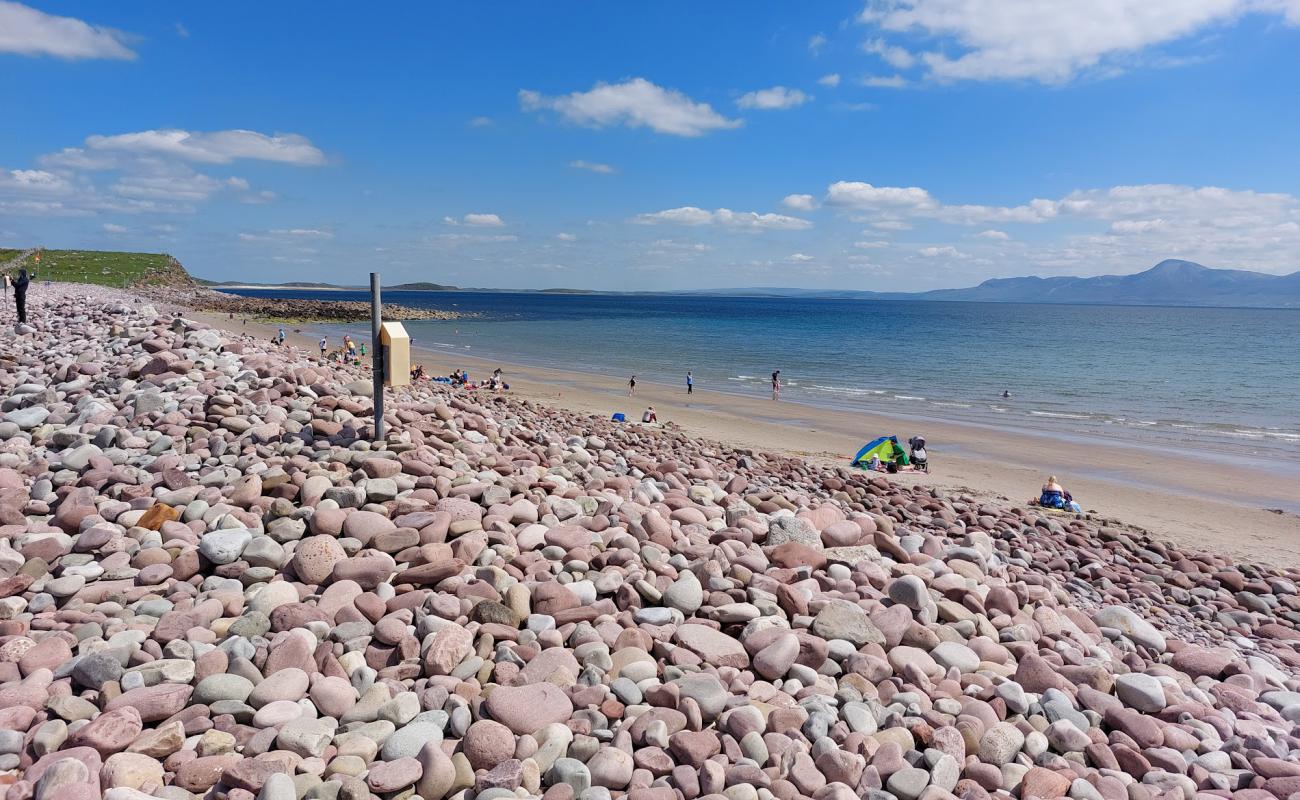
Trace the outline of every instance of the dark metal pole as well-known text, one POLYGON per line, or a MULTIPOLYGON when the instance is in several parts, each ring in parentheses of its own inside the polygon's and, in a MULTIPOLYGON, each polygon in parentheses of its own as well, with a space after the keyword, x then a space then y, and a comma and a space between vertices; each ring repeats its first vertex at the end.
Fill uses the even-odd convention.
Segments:
POLYGON ((374 421, 374 441, 381 441, 384 437, 383 403, 384 389, 383 360, 380 343, 382 315, 380 274, 373 271, 370 275, 372 338, 372 366, 374 421))

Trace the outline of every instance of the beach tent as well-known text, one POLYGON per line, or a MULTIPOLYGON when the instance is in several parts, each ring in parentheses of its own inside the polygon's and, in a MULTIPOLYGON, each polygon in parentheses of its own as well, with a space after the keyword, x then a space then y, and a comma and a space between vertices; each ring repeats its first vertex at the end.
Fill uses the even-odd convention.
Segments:
POLYGON ((888 463, 896 461, 900 454, 905 454, 898 442, 897 436, 890 435, 877 438, 863 446, 854 457, 852 461, 853 466, 861 467, 870 462, 873 456, 878 456, 881 462, 888 463))

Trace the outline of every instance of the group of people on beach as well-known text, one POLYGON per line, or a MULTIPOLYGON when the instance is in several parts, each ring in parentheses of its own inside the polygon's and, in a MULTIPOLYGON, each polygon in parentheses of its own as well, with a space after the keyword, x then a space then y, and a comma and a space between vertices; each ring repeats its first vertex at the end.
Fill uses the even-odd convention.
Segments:
MULTIPOLYGON (((779 400, 781 388, 780 369, 772 371, 771 378, 772 400, 779 400)), ((686 395, 693 395, 695 382, 693 375, 693 371, 687 370, 685 378, 686 395)), ((632 374, 629 379, 628 384, 628 397, 635 396, 637 384, 637 374, 632 374)))
MULTIPOLYGON (((339 349, 332 352, 329 349, 328 337, 322 336, 318 342, 322 360, 340 363, 352 363, 357 366, 363 366, 362 361, 366 355, 366 346, 364 342, 359 342, 346 333, 342 338, 342 343, 339 349)), ((283 338, 284 332, 282 327, 279 334, 283 338)))
POLYGON ((498 366, 488 378, 472 381, 465 370, 458 368, 447 379, 452 386, 471 390, 482 389, 498 392, 505 390, 509 390, 510 386, 505 382, 502 370, 498 366))

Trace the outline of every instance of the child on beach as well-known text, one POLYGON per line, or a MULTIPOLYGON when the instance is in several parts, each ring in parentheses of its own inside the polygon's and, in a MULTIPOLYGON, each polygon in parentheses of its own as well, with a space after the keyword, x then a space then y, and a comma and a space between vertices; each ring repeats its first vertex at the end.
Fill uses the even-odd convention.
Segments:
POLYGON ((322 337, 319 342, 319 345, 322 359, 326 358, 327 350, 327 337, 322 337))
POLYGON ((634 396, 636 387, 636 376, 634 373, 629 380, 629 387, 628 396, 634 396))

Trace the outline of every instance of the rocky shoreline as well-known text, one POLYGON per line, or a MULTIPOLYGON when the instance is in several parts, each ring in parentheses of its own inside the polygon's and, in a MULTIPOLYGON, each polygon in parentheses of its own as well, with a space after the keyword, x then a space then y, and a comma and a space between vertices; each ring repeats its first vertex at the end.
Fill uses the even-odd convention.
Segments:
MULTIPOLYGON (((229 314, 272 322, 369 322, 371 310, 369 302, 357 301, 252 297, 195 287, 191 288, 164 288, 141 290, 143 295, 159 303, 201 311, 229 314)), ((462 313, 436 309, 423 309, 389 303, 384 303, 385 319, 406 321, 417 320, 449 320, 464 317, 462 313)))
POLYGON ((29 297, 30 330, 14 335, 12 306, 0 310, 7 344, 0 356, 0 773, 6 800, 186 798, 498 800, 541 796, 554 800, 923 800, 1068 797, 1074 800, 1289 800, 1300 792, 1300 574, 1181 549, 1112 523, 892 484, 879 477, 495 396, 471 397, 428 384, 392 392, 385 405, 390 440, 371 445, 370 379, 358 369, 174 317, 136 294, 60 283, 29 297))

